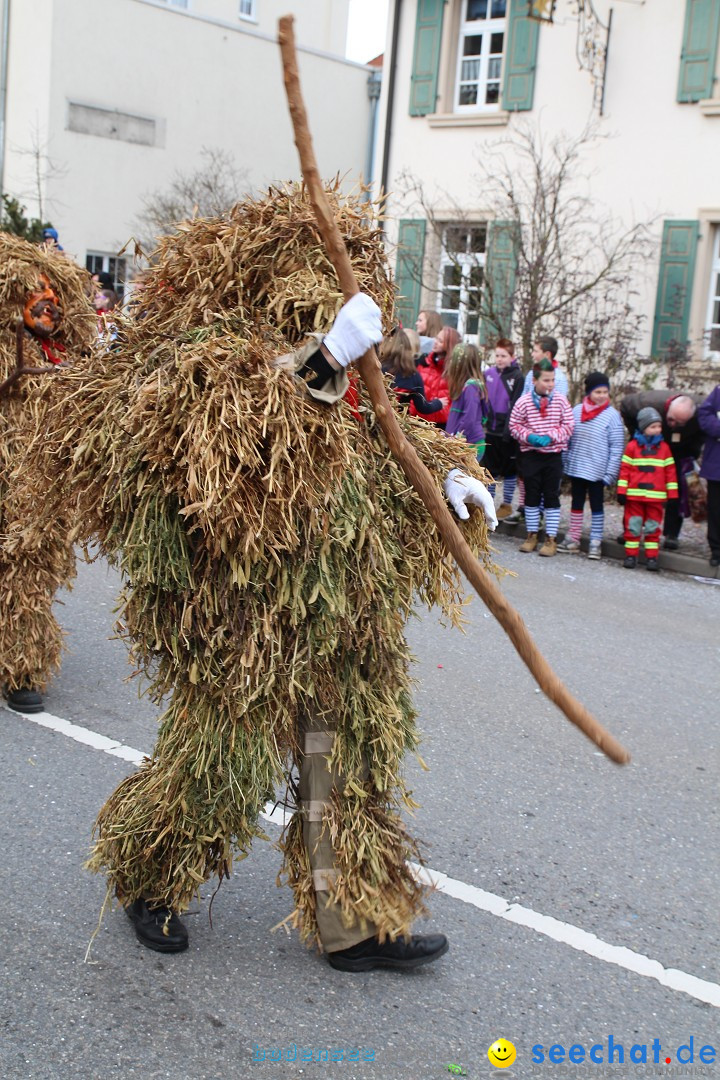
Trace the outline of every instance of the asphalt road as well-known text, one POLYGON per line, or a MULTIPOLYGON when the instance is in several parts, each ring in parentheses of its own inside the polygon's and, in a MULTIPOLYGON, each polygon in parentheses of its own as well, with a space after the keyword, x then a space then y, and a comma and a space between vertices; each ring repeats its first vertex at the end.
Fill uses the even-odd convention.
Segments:
MULTIPOLYGON (((411 760, 407 765, 421 809, 411 827, 425 842, 427 864, 452 878, 537 913, 597 936, 598 941, 632 950, 624 967, 570 945, 442 892, 430 898, 431 918, 420 929, 445 931, 452 944, 446 958, 415 973, 340 974, 274 926, 289 913, 290 896, 274 885, 280 855, 262 842, 214 898, 212 928, 207 917, 210 887, 189 922, 191 946, 185 955, 162 957, 139 946, 122 911, 105 915, 87 963, 83 960, 104 903, 104 883, 83 870, 94 814, 131 765, 0 708, 2 873, 0 1077, 47 1080, 271 1078, 344 1077, 350 1080, 435 1080, 456 1063, 472 1078, 499 1075, 486 1054, 499 1037, 514 1043, 518 1058, 501 1076, 671 1076, 663 1062, 692 1041, 694 1075, 720 1075, 720 1067, 698 1057, 703 1045, 720 1049, 719 1008, 634 970, 632 951, 708 983, 720 984, 717 777, 720 589, 698 582, 565 556, 549 560, 518 553, 516 541, 498 538, 498 559, 516 575, 502 584, 560 676, 634 755, 628 767, 613 766, 545 700, 480 600, 470 602, 466 634, 441 626, 435 612, 421 611, 408 629, 417 662, 417 693, 428 773, 411 760), (373 1060, 302 1062, 303 1049, 358 1050, 373 1060), (610 1038, 624 1047, 624 1062, 606 1066, 610 1038), (631 1047, 647 1047, 647 1066, 629 1060, 631 1047), (564 1065, 546 1060, 551 1045, 565 1048, 564 1065), (572 1045, 585 1047, 584 1064, 567 1062, 572 1045), (273 1048, 292 1054, 292 1062, 270 1061, 273 1048), (532 1064, 533 1046, 544 1046, 545 1063, 532 1064), (659 1063, 653 1064, 653 1040, 660 1040, 659 1063), (586 1060, 593 1045, 603 1064, 586 1060)), ((101 562, 80 566, 78 584, 61 609, 70 651, 46 699, 47 712, 144 751, 153 745, 156 709, 137 695, 122 643, 110 639, 117 580, 101 562)))

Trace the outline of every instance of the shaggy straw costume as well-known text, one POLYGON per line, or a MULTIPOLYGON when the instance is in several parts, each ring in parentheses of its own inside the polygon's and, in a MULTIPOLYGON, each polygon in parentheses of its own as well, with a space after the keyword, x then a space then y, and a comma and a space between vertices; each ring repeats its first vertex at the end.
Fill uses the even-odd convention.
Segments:
MULTIPOLYGON (((154 700, 170 695, 153 757, 119 786, 100 812, 90 868, 105 873, 123 904, 141 897, 182 911, 209 878, 228 874, 233 858, 244 857, 259 830, 258 814, 301 757, 306 729, 329 731, 327 754, 346 779, 313 821, 315 837, 303 840, 308 815, 295 814, 283 838, 284 866, 295 897, 294 921, 306 941, 319 943, 315 887, 307 846, 321 834, 337 871, 324 886, 342 919, 383 936, 404 933, 423 907, 423 893, 405 863, 418 853, 397 812, 412 803, 401 778, 402 756, 417 746, 404 627, 416 596, 458 618, 461 586, 426 511, 391 457, 362 398, 359 419, 346 402, 328 406, 313 400, 298 379, 273 363, 317 329, 328 329, 343 300, 324 252, 309 204, 300 188, 287 188, 238 206, 227 219, 188 223, 161 244, 134 324, 123 327, 120 351, 96 356, 91 374, 67 376, 77 389, 58 426, 69 445, 78 445, 74 480, 87 530, 127 578, 122 621, 136 659, 150 675, 154 700)), ((340 199, 333 189, 332 197, 362 288, 375 298, 390 322, 393 300, 378 233, 364 222, 368 204, 340 199)), ((439 485, 453 465, 484 478, 471 453, 421 422, 403 421, 439 485)), ((487 550, 484 516, 476 511, 465 528, 474 548, 487 550)))
MULTIPOLYGON (((48 491, 43 445, 38 446, 32 460, 25 459, 34 434, 45 429, 47 411, 61 392, 58 371, 47 374, 22 377, 0 396, 0 686, 11 691, 31 687, 44 690, 54 670, 59 668, 62 646, 62 634, 51 610, 57 588, 70 584, 76 570, 69 534, 74 517, 61 470, 56 470, 59 482, 48 491)), ((40 274, 44 274, 59 296, 63 317, 58 331, 48 344, 70 364, 88 350, 95 337, 95 321, 86 292, 88 275, 61 254, 43 249, 17 237, 0 232, 0 383, 16 368, 16 326, 22 315, 27 295, 37 290, 40 274)), ((24 367, 50 367, 38 339, 26 330, 23 343, 24 367)))

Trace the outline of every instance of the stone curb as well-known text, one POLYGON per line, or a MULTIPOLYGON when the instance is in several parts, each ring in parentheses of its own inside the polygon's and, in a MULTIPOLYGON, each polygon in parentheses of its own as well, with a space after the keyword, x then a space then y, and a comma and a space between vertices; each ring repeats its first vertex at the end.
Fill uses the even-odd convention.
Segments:
MULTIPOLYGON (((720 567, 710 567, 708 559, 693 555, 685 554, 681 551, 670 551, 660 550, 658 560, 660 569, 691 576, 697 576, 712 579, 720 579, 720 567)), ((604 539, 602 543, 602 557, 622 561, 625 557, 625 547, 612 540, 604 539)), ((525 534, 524 522, 519 522, 513 526, 501 520, 495 533, 522 539, 525 534)), ((582 551, 586 553, 588 549, 588 539, 584 536, 581 542, 582 551)), ((645 561, 644 553, 640 552, 638 561, 639 565, 644 565, 645 561)), ((564 540, 564 532, 560 531, 558 535, 558 541, 564 540)), ((571 559, 571 554, 565 557, 571 559)), ((541 529, 540 536, 544 535, 541 529)))

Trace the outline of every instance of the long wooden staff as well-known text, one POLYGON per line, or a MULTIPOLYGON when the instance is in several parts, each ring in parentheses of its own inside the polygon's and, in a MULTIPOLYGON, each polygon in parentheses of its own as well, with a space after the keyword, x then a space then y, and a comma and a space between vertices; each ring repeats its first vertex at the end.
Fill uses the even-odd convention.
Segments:
MULTIPOLYGON (((629 761, 629 754, 617 740, 604 729, 555 674, 539 650, 520 616, 476 559, 446 505, 431 475, 402 431, 387 395, 376 353, 372 348, 358 362, 357 366, 368 391, 378 420, 392 453, 429 511, 447 547, 470 582, 511 639, 517 651, 543 691, 575 725, 616 763, 623 764, 629 761)), ((279 42, 282 56, 285 85, 303 177, 313 206, 321 235, 346 300, 359 291, 348 253, 324 189, 317 166, 299 80, 292 15, 279 19, 279 42)))

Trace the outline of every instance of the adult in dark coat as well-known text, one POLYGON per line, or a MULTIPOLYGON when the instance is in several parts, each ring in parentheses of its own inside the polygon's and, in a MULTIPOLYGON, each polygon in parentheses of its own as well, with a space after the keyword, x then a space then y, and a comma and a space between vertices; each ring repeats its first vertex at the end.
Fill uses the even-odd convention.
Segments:
POLYGON ((677 549, 683 518, 689 516, 688 498, 684 474, 700 455, 704 439, 698 420, 697 410, 703 396, 671 392, 666 389, 639 392, 625 396, 620 403, 620 411, 630 437, 635 435, 637 415, 641 408, 652 407, 658 411, 662 419, 662 438, 669 444, 676 467, 680 498, 666 503, 663 527, 665 549, 677 549))
POLYGON ((720 566, 720 385, 719 383, 698 408, 698 422, 705 437, 702 465, 700 475, 706 479, 708 492, 707 503, 707 534, 710 551, 710 565, 715 567, 720 566))

